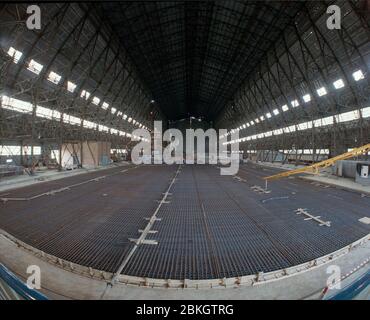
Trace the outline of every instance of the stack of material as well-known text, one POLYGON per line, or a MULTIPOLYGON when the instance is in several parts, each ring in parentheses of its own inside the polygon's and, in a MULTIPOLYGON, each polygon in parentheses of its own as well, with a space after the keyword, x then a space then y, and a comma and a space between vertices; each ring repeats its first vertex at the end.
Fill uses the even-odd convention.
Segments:
POLYGON ((86 141, 82 143, 73 143, 75 144, 68 143, 62 145, 62 167, 72 169, 77 167, 82 164, 83 167, 97 167, 103 165, 107 165, 111 162, 110 159, 110 155, 111 143, 102 141, 86 141), (81 154, 82 156, 82 162, 81 159, 81 154))

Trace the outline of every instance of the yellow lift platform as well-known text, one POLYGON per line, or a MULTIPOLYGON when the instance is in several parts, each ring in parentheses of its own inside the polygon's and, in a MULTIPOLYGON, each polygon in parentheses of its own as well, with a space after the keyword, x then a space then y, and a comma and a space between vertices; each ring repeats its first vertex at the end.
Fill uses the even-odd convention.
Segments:
POLYGON ((370 151, 370 144, 362 146, 340 155, 334 157, 303 168, 287 171, 274 175, 265 177, 262 179, 269 181, 278 179, 301 173, 318 174, 320 169, 322 169, 333 165, 336 161, 348 159, 354 157, 361 155, 370 151))

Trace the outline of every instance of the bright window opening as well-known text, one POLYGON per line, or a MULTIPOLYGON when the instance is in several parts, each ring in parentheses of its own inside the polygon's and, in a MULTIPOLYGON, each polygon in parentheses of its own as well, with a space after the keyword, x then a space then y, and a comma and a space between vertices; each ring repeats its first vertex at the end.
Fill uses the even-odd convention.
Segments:
POLYGON ((95 130, 96 129, 98 125, 95 123, 90 121, 84 120, 83 122, 83 126, 84 128, 93 129, 95 130))
POLYGON ((335 116, 338 123, 343 122, 351 121, 356 120, 358 120, 360 117, 359 111, 357 110, 352 111, 343 113, 340 114, 335 116))
POLYGON ((34 60, 32 59, 29 63, 27 69, 32 72, 38 75, 39 75, 43 68, 43 65, 42 65, 34 60))
MULTIPOLYGON (((63 122, 68 124, 75 125, 81 125, 82 121, 80 118, 76 117, 66 114, 64 114, 63 117, 63 122)), ((85 126, 85 122, 87 122, 85 119, 84 124, 84 128, 85 126)))
POLYGON ((32 114, 33 110, 33 106, 31 103, 24 101, 12 98, 6 97, 8 96, 2 96, 1 98, 2 104, 2 108, 9 110, 18 112, 23 113, 32 114))
POLYGON ((306 103, 311 101, 311 97, 310 94, 307 94, 303 96, 304 103, 305 101, 306 103))
POLYGON ((109 104, 105 102, 103 102, 102 107, 104 110, 107 110, 109 106, 109 104))
POLYGON ((339 89, 344 87, 345 86, 343 80, 341 79, 337 79, 339 80, 336 80, 333 84, 335 88, 335 89, 339 89))
POLYGON ((9 56, 13 57, 13 62, 17 64, 19 61, 22 55, 22 52, 21 52, 17 50, 12 47, 10 47, 7 53, 8 53, 9 56))
POLYGON ((299 104, 298 100, 295 100, 291 101, 292 108, 293 107, 298 107, 299 105, 299 104))
POLYGON ((98 125, 98 131, 103 132, 109 132, 109 128, 106 126, 102 125, 98 125))
POLYGON ((111 113, 114 114, 116 113, 117 109, 113 107, 111 109, 111 113))
POLYGON ((111 153, 123 153, 121 154, 127 153, 127 150, 125 149, 111 149, 111 153))
POLYGON ((74 92, 77 86, 76 84, 70 81, 68 81, 67 84, 67 90, 72 93, 74 92))
POLYGON ((61 76, 58 74, 52 71, 49 74, 47 79, 51 82, 55 84, 59 84, 60 80, 61 80, 61 76))
POLYGON ((88 100, 90 96, 90 92, 86 91, 87 90, 82 90, 80 97, 86 99, 84 100, 88 100))
POLYGON ((268 118, 268 119, 272 117, 270 116, 272 116, 270 112, 269 112, 267 113, 266 114, 266 118, 268 118))
POLYGON ((366 108, 361 109, 362 115, 363 118, 367 118, 370 117, 370 107, 366 107, 366 108))
POLYGON ((287 105, 283 105, 282 107, 282 111, 285 112, 289 110, 289 107, 287 105))
POLYGON ((0 146, 0 155, 3 156, 11 156, 20 155, 21 149, 21 147, 19 146, 11 146, 4 145, 0 146))
POLYGON ((327 94, 327 91, 325 87, 322 87, 317 90, 317 94, 320 96, 323 96, 327 94))
POLYGON ((41 147, 39 146, 33 146, 33 150, 31 146, 23 146, 23 154, 31 155, 33 151, 33 155, 41 155, 41 147))
POLYGON ((358 81, 364 79, 364 75, 362 71, 363 70, 358 70, 356 71, 352 74, 352 75, 355 81, 358 81))
MULTIPOLYGON (((87 120, 83 120, 77 117, 64 113, 63 116, 60 112, 56 110, 43 107, 29 103, 29 102, 16 99, 4 95, 0 96, 1 102, 1 108, 26 114, 31 114, 36 107, 36 111, 35 113, 37 117, 57 121, 61 121, 64 123, 71 125, 76 125, 80 126, 81 124, 84 128, 102 131, 114 134, 126 135, 126 133, 122 131, 118 131, 114 128, 110 128, 104 125, 99 124, 87 120)), ((38 150, 36 146, 33 154, 37 154, 38 150)), ((117 109, 112 108, 113 111, 117 109)), ((0 152, 2 150, 0 145, 0 152)), ((136 123, 139 124, 139 122, 136 123)))
POLYGON ((61 117, 61 113, 56 110, 51 109, 39 106, 37 106, 36 111, 36 116, 38 117, 45 118, 51 120, 55 120, 60 121, 61 117))
POLYGON ((96 97, 95 96, 92 100, 92 103, 98 106, 100 103, 100 98, 96 97))
POLYGON ((279 114, 279 110, 278 109, 274 109, 273 112, 274 115, 278 115, 279 114))
POLYGON ((275 135, 278 135, 283 134, 283 129, 279 128, 281 129, 277 129, 273 131, 274 136, 275 135))

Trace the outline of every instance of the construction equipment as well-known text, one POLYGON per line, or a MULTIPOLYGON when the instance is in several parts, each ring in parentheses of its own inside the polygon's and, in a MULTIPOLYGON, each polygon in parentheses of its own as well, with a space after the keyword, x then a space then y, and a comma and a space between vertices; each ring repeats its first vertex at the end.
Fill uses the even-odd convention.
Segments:
POLYGON ((317 163, 310 166, 305 167, 280 173, 275 175, 264 177, 263 179, 267 181, 274 180, 293 175, 303 173, 318 174, 320 169, 326 168, 335 164, 335 162, 339 160, 343 160, 347 159, 361 155, 370 151, 370 144, 369 144, 356 148, 350 151, 334 157, 317 163))

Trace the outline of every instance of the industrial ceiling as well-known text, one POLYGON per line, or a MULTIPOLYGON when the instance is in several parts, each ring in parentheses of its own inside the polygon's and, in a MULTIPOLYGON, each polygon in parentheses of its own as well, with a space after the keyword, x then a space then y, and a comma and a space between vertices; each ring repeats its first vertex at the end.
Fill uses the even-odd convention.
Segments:
POLYGON ((102 7, 107 18, 135 63, 143 79, 148 86, 167 117, 173 120, 189 116, 202 117, 212 121, 228 102, 244 80, 248 77, 272 45, 281 35, 288 24, 292 24, 297 13, 305 6, 305 2, 283 1, 205 1, 157 2, 153 1, 129 3, 123 2, 103 3, 102 7))
POLYGON ((124 144, 131 140, 130 132, 135 128, 152 127, 154 120, 177 120, 191 116, 211 121, 214 127, 238 130, 243 148, 251 149, 336 148, 339 140, 341 149, 366 143, 369 136, 369 120, 364 116, 369 105, 370 87, 368 74, 370 63, 369 3, 362 0, 341 0, 337 1, 152 1, 85 3, 41 3, 42 29, 29 31, 24 22, 27 17, 26 4, 1 4, 0 53, 0 93, 39 106, 40 112, 35 114, 10 107, 0 109, 1 134, 3 138, 16 140, 25 137, 30 139, 79 140, 101 137, 124 144), (332 30, 327 27, 327 7, 334 4, 341 8, 341 28, 332 30), (355 116, 348 121, 334 121, 312 130, 312 122, 357 110, 362 116, 355 116), (42 68, 36 72, 30 68, 31 60, 39 64, 33 64, 42 68), (57 75, 58 83, 50 79, 51 71, 57 75), (51 116, 49 112, 57 112, 57 121, 51 116), (68 89, 70 82, 77 87, 72 91, 68 89), (302 130, 297 127, 301 123, 305 124, 302 130), (20 58, 15 63, 15 52, 20 58), (294 131, 284 130, 293 126, 294 131), (341 87, 333 87, 336 81, 341 87))

